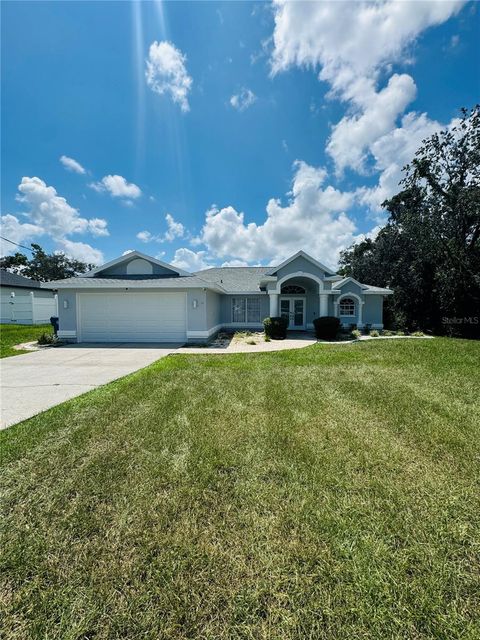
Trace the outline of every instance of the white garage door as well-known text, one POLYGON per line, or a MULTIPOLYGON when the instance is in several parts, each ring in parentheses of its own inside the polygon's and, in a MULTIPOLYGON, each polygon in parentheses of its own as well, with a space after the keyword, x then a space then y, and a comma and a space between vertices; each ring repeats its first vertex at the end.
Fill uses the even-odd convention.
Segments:
POLYGON ((186 340, 186 298, 184 293, 147 293, 124 292, 120 293, 101 293, 89 294, 83 293, 79 295, 79 341, 84 342, 182 342, 186 340))

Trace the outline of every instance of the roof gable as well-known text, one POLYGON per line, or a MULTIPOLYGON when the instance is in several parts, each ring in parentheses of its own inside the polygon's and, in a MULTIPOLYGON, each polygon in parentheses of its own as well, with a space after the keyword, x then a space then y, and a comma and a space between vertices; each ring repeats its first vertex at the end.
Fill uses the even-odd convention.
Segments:
POLYGON ((351 278, 350 276, 333 283, 332 285, 332 289, 338 289, 342 287, 346 284, 351 282, 355 284, 362 289, 368 289, 368 285, 363 284, 358 281, 352 277, 351 278))
MULTIPOLYGON (((135 250, 128 253, 102 265, 84 274, 83 277, 95 277, 110 269, 120 266, 124 264, 128 267, 128 264, 138 259, 138 265, 141 261, 145 261, 152 265, 159 267, 172 273, 172 275, 185 276, 191 276, 191 274, 185 271, 158 259, 147 255, 135 250)), ((141 269, 135 269, 131 272, 136 275, 140 275, 141 269)), ((145 275, 151 275, 152 271, 146 271, 145 275)))
POLYGON ((279 265, 272 267, 267 271, 265 275, 274 275, 278 271, 286 266, 298 258, 301 257, 308 261, 312 264, 326 273, 330 274, 334 274, 334 271, 323 264, 302 250, 301 250, 296 253, 287 259, 279 265))

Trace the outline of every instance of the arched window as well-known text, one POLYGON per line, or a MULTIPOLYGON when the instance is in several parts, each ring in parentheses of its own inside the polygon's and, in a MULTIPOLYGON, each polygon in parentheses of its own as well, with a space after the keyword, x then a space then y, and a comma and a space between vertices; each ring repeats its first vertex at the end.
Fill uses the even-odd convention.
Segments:
POLYGON ((347 297, 340 300, 340 316, 355 316, 355 301, 351 298, 347 297))
POLYGON ((286 285, 282 286, 281 291, 282 294, 291 294, 296 295, 301 294, 305 294, 305 288, 298 285, 290 284, 291 285, 286 285))

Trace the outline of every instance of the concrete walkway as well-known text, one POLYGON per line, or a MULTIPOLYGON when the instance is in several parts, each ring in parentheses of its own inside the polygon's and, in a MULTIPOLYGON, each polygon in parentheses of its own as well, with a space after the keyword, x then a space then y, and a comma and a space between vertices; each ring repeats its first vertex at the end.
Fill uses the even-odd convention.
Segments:
POLYGON ((1 398, 1 413, 0 428, 4 428, 33 416, 47 409, 102 385, 140 369, 176 351, 179 345, 171 344, 134 344, 125 343, 104 345, 94 344, 82 344, 51 348, 11 357, 0 360, 1 398))

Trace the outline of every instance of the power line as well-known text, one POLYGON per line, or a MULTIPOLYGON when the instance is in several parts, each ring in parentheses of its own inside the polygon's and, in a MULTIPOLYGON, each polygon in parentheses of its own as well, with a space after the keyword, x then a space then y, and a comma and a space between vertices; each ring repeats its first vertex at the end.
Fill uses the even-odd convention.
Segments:
POLYGON ((30 248, 12 241, 9 239, 0 235, 0 238, 17 246, 32 252, 33 254, 33 250, 30 248))

